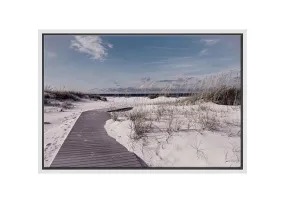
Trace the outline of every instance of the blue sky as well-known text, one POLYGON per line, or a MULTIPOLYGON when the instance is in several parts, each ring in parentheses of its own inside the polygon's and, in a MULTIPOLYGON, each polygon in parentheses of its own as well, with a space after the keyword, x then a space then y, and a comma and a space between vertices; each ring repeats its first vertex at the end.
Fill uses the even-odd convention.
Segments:
POLYGON ((240 35, 150 35, 102 35, 98 36, 94 35, 80 35, 76 36, 68 35, 45 35, 44 40, 44 83, 58 89, 65 87, 67 89, 74 90, 87 91, 94 88, 113 88, 119 85, 122 87, 139 87, 141 83, 142 78, 149 78, 159 84, 176 79, 180 76, 188 77, 200 77, 205 75, 218 73, 230 70, 240 70, 240 35))

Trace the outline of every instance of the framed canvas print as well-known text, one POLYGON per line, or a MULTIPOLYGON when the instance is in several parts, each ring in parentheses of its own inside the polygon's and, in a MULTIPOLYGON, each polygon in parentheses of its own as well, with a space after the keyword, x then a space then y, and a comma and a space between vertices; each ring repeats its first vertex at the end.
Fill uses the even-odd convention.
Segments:
POLYGON ((176 31, 136 32, 93 32, 40 31, 40 58, 42 73, 42 131, 40 147, 42 170, 85 170, 118 169, 149 170, 155 169, 224 170, 243 170, 244 155, 243 140, 243 80, 244 32, 238 32, 180 32, 176 31))

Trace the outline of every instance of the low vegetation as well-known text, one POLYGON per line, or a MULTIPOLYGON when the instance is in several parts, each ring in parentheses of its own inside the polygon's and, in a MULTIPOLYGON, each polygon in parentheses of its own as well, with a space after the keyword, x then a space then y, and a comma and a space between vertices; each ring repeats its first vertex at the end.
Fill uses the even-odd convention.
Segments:
POLYGON ((152 127, 152 123, 151 121, 147 121, 143 119, 136 119, 131 123, 129 127, 130 127, 131 131, 135 132, 131 134, 131 138, 135 140, 138 140, 144 137, 146 133, 149 133, 151 131, 152 127))
POLYGON ((74 107, 74 106, 70 101, 66 101, 62 103, 61 106, 62 107, 66 109, 70 109, 74 107))
POLYGON ((159 95, 157 94, 152 94, 147 97, 150 99, 154 99, 159 97, 159 95))
MULTIPOLYGON (((121 123, 110 121, 108 125, 112 135, 122 142, 128 149, 132 150, 146 160, 148 164, 156 166, 171 166, 171 164, 178 164, 180 158, 178 155, 185 152, 185 156, 181 157, 181 164, 188 158, 192 159, 189 165, 194 164, 193 161, 199 164, 210 165, 221 158, 225 163, 226 166, 238 166, 240 162, 240 150, 239 141, 241 134, 240 106, 242 97, 239 83, 225 77, 218 77, 217 79, 207 78, 203 81, 198 81, 199 85, 190 88, 188 97, 179 97, 179 92, 177 89, 177 98, 160 98, 153 101, 148 100, 156 98, 158 95, 152 94, 147 97, 150 99, 141 100, 139 99, 132 104, 134 108, 131 110, 120 114, 120 120, 113 116, 113 120, 119 121, 121 123), (115 129, 111 126, 119 127, 115 129), (119 131, 116 135, 114 131, 119 131), (236 145, 231 148, 231 144, 236 145)), ((165 94, 162 93, 158 94, 167 97, 175 95, 175 88, 168 91, 167 89, 165 94)), ((126 101, 125 106, 131 105, 126 101)))
POLYGON ((191 98, 191 102, 195 102, 199 100, 202 100, 207 102, 211 102, 222 105, 240 105, 241 103, 241 93, 240 88, 233 87, 229 87, 223 86, 225 87, 221 87, 215 90, 209 91, 205 91, 198 94, 192 97, 191 98))
POLYGON ((107 101, 107 99, 106 98, 99 95, 89 94, 91 93, 85 93, 78 91, 72 91, 58 90, 54 90, 48 86, 48 87, 45 88, 44 93, 44 105, 51 106, 59 106, 64 105, 61 107, 66 108, 71 108, 72 105, 69 103, 76 101, 80 101, 84 99, 88 99, 97 101, 98 100, 103 101, 107 101), (60 102, 65 102, 61 104, 60 103, 60 102))
POLYGON ((111 115, 111 117, 114 121, 118 121, 119 113, 117 112, 113 112, 109 114, 111 115))
POLYGON ((151 119, 146 116, 148 116, 148 112, 147 112, 140 109, 134 111, 128 112, 112 112, 110 113, 111 117, 114 121, 121 121, 118 119, 120 115, 126 118, 131 121, 129 125, 129 130, 130 128, 131 132, 130 138, 135 141, 139 140, 144 137, 145 137, 146 133, 150 132, 153 127, 151 119))

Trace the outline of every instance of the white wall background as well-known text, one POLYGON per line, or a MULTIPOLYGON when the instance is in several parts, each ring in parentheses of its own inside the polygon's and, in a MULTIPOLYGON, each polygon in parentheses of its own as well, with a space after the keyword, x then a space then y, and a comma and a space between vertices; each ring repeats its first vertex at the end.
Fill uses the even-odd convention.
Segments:
POLYGON ((282 90, 284 86, 284 30, 284 8, 281 1, 247 1, 243 0, 235 1, 222 0, 210 1, 152 1, 148 0, 140 1, 123 0, 119 1, 89 1, 85 0, 77 1, 58 1, 52 0, 46 1, 1 1, 0 6, 1 38, 0 81, 1 130, 0 136, 1 193, 0 202, 62 202, 85 202, 209 202, 280 202, 284 201, 282 181, 284 177, 284 113, 284 95, 282 90), (116 173, 48 174, 38 174, 38 46, 38 29, 175 29, 247 29, 247 97, 247 173, 239 174, 227 173, 206 173, 168 172, 159 173, 154 171, 141 173, 116 173))

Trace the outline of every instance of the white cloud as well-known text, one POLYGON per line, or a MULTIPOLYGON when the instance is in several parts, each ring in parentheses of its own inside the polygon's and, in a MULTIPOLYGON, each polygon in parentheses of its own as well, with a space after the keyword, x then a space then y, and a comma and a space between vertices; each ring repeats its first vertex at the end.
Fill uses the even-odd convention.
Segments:
POLYGON ((55 52, 47 51, 46 50, 46 54, 47 58, 53 58, 57 57, 57 54, 55 52))
POLYGON ((199 54, 200 56, 205 55, 209 54, 208 53, 208 49, 204 49, 200 51, 199 54))
POLYGON ((211 46, 219 42, 221 40, 217 39, 202 39, 200 40, 203 44, 204 42, 204 45, 209 46, 211 46))
POLYGON ((75 36, 75 40, 71 40, 71 44, 70 47, 75 50, 82 53, 85 53, 91 56, 91 59, 103 61, 107 57, 108 53, 108 48, 113 48, 113 46, 112 44, 103 42, 103 41, 100 36, 75 36))

